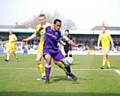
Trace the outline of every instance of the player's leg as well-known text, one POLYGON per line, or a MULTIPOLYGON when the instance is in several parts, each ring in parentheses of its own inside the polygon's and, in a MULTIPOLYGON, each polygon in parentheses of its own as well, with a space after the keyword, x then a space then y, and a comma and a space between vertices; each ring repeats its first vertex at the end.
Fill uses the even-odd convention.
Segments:
POLYGON ((9 61, 10 57, 10 52, 7 52, 7 59, 5 60, 9 61))
POLYGON ((65 67, 65 65, 63 61, 61 61, 64 57, 61 51, 59 49, 58 52, 56 54, 52 54, 52 58, 54 59, 54 63, 66 73, 67 71, 65 67))
POLYGON ((14 56, 16 60, 17 62, 18 60, 17 56, 14 49, 12 52, 12 53, 14 56))
POLYGON ((106 59, 107 67, 110 68, 111 67, 109 57, 108 52, 109 54, 109 48, 106 48, 106 59))
POLYGON ((108 68, 111 68, 109 57, 108 53, 107 55, 106 53, 106 60, 108 68))
POLYGON ((104 48, 104 52, 103 61, 103 69, 106 63, 109 69, 111 67, 110 64, 109 57, 108 52, 109 54, 109 48, 104 48))
POLYGON ((73 46, 69 45, 69 51, 68 49, 69 57, 72 57, 72 47, 73 46))
POLYGON ((49 83, 50 78, 51 66, 51 59, 52 59, 50 54, 46 54, 44 57, 46 62, 45 67, 45 69, 46 81, 44 82, 49 83))
POLYGON ((39 73, 41 74, 41 78, 40 76, 37 80, 44 80, 45 78, 45 70, 43 62, 41 61, 42 59, 42 55, 38 54, 37 53, 36 59, 36 63, 38 67, 39 73))
POLYGON ((11 52, 14 56, 16 60, 17 61, 18 61, 17 54, 16 56, 16 51, 17 49, 16 44, 11 44, 11 52))
POLYGON ((104 69, 106 62, 106 48, 102 48, 103 56, 102 66, 101 69, 104 69))
POLYGON ((102 65, 101 69, 104 69, 106 62, 106 54, 103 54, 103 58, 102 65))
POLYGON ((5 61, 7 61, 8 62, 10 58, 11 48, 11 44, 7 43, 6 48, 6 57, 5 61))
POLYGON ((76 81, 78 78, 73 74, 71 70, 71 66, 70 65, 66 65, 63 61, 64 60, 61 60, 64 64, 67 71, 66 74, 67 76, 72 78, 72 79, 76 81))
POLYGON ((6 54, 7 55, 5 61, 7 61, 8 62, 10 58, 10 51, 8 50, 7 49, 6 54))
POLYGON ((60 64, 59 67, 63 69, 65 71, 66 75, 71 77, 73 80, 77 80, 77 78, 71 71, 71 70, 70 66, 66 66, 66 65, 63 60, 64 58, 64 57, 61 51, 59 50, 57 54, 56 55, 52 55, 52 57, 54 60, 55 62, 56 60, 56 64, 60 64))
POLYGON ((12 51, 12 53, 16 59, 16 55, 15 51, 12 51))
POLYGON ((70 65, 66 65, 63 60, 61 60, 57 62, 57 64, 60 63, 58 64, 62 63, 61 64, 59 67, 64 70, 65 74, 69 77, 70 77, 74 80, 77 80, 77 77, 71 72, 71 68, 70 65), (62 67, 61 68, 61 66, 62 66, 62 67))
POLYGON ((64 47, 65 55, 65 57, 68 57, 68 50, 69 52, 68 47, 66 44, 64 47))
POLYGON ((67 71, 65 65, 63 61, 59 61, 54 63, 66 73, 67 71))
POLYGON ((41 75, 43 75, 37 80, 41 80, 45 79, 45 69, 43 61, 42 63, 43 51, 43 44, 39 44, 38 48, 38 52, 36 58, 36 63, 38 67, 38 69, 41 75))

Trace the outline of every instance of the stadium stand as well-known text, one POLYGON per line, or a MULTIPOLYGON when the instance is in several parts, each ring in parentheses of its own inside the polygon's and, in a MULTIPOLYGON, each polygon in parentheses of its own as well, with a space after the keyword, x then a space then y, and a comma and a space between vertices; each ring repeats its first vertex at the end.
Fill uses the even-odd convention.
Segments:
MULTIPOLYGON (((85 51, 90 49, 91 48, 95 49, 97 44, 98 35, 101 33, 101 27, 103 26, 95 26, 95 27, 89 30, 70 30, 70 34, 72 35, 73 39, 75 42, 85 44, 83 45, 86 45, 81 48, 77 48, 73 47, 72 49, 74 50, 78 50, 81 51, 79 50, 85 51)), ((4 45, 4 41, 8 40, 8 34, 9 30, 11 30, 15 33, 18 38, 18 44, 16 45, 20 46, 20 41, 25 38, 31 35, 34 31, 34 29, 28 28, 20 28, 16 27, 18 28, 12 26, 6 27, 8 26, 4 27, 6 26, 0 26, 0 36, 1 46, 5 46, 4 45)), ((115 50, 120 51, 120 27, 108 27, 108 29, 113 39, 115 47, 115 50)), ((39 41, 39 36, 38 38, 34 38, 36 39, 30 41, 29 43, 28 41, 28 50, 32 49, 33 47, 36 51, 37 50, 37 46, 39 41)), ((4 47, 0 47, 2 48, 4 47)), ((0 51, 2 52, 4 51, 0 51)), ((0 49, 1 50, 3 49, 0 49)))

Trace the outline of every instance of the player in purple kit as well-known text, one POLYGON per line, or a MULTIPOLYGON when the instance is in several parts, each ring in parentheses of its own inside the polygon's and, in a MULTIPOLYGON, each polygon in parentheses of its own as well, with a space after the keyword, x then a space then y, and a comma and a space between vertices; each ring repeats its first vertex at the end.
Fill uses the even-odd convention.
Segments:
MULTIPOLYGON (((77 80, 77 78, 71 71, 70 66, 66 66, 64 63, 63 58, 64 60, 64 57, 61 51, 59 50, 58 43, 62 37, 61 34, 60 30, 62 22, 60 19, 55 19, 52 26, 49 26, 46 28, 46 32, 44 40, 44 50, 43 48, 44 57, 46 62, 45 66, 46 80, 46 81, 44 82, 49 83, 50 78, 51 64, 52 57, 53 59, 54 60, 56 64, 60 65, 60 69, 61 68, 66 72, 66 76, 67 75, 73 79, 73 80, 77 80)), ((71 40, 67 38, 64 39, 67 39, 68 43, 74 46, 78 47, 81 45, 77 44, 76 44, 71 40)))

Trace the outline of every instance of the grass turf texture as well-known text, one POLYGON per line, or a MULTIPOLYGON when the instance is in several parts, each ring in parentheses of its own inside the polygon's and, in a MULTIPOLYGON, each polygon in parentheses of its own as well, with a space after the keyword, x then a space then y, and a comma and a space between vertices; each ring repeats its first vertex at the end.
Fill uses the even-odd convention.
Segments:
POLYGON ((120 61, 119 56, 110 56, 111 60, 112 69, 100 69, 102 61, 102 56, 75 56, 73 57, 74 61, 73 65, 71 66, 73 70, 73 74, 74 72, 78 77, 78 81, 76 82, 73 81, 68 79, 67 78, 62 70, 57 66, 53 64, 52 63, 52 68, 50 84, 45 84, 44 81, 37 81, 36 79, 38 78, 39 74, 36 67, 35 60, 35 55, 30 55, 18 54, 19 61, 17 63, 15 60, 13 56, 12 56, 10 61, 9 62, 5 62, 4 59, 5 59, 5 55, 4 54, 0 54, 0 96, 120 96, 120 74, 114 71, 117 70, 115 69, 120 70, 120 61))

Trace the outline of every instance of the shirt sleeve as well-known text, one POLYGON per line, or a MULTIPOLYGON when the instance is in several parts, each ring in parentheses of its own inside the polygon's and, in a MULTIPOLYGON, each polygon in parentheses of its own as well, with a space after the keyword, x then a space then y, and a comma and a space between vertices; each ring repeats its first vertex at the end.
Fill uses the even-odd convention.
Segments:
POLYGON ((66 42, 67 41, 69 40, 69 37, 63 34, 65 33, 61 32, 61 40, 66 42))
POLYGON ((70 39, 66 36, 62 36, 62 38, 64 41, 68 41, 70 39))
POLYGON ((40 36, 40 32, 39 31, 41 27, 40 25, 37 25, 35 29, 35 32, 36 36, 40 36))
POLYGON ((17 41, 17 38, 15 34, 14 37, 15 41, 17 41))
POLYGON ((107 33, 107 34, 110 40, 111 37, 110 33, 107 33))

